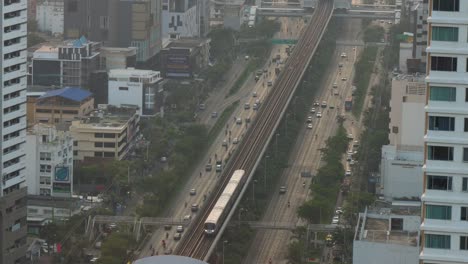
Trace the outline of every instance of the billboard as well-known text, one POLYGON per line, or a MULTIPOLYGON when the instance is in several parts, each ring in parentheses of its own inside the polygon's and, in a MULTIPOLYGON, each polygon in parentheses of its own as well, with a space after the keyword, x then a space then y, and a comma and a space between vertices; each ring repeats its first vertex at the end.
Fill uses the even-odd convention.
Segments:
POLYGON ((188 54, 167 54, 166 59, 166 76, 171 77, 191 77, 191 73, 190 58, 188 54))
POLYGON ((57 182, 70 182, 70 173, 69 169, 71 169, 67 166, 56 166, 55 168, 55 172, 54 181, 57 182))
POLYGON ((60 193, 63 194, 70 194, 71 192, 71 184, 69 183, 64 183, 54 182, 53 185, 53 193, 56 194, 60 193))

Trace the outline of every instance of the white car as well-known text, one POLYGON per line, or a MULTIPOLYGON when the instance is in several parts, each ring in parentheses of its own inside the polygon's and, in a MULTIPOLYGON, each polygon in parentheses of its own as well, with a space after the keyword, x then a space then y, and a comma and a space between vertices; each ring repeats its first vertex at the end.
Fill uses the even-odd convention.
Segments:
POLYGON ((257 97, 257 92, 253 92, 253 95, 252 95, 254 98, 257 97))
POLYGON ((343 210, 339 207, 335 210, 335 214, 338 215, 342 214, 343 212, 343 210))
POLYGON ((347 177, 351 176, 351 171, 350 170, 346 170, 345 175, 347 177))
POLYGON ((344 58, 348 57, 347 56, 347 54, 343 52, 342 54, 341 52, 341 57, 344 58))
POLYGON ((321 106, 323 108, 327 107, 327 102, 326 101, 322 101, 321 106))
POLYGON ((339 222, 339 217, 338 216, 334 216, 332 219, 332 224, 338 224, 339 222))
POLYGON ((315 113, 316 111, 316 109, 315 108, 311 108, 310 111, 310 113, 315 113))
POLYGON ((196 188, 195 190, 194 188, 190 190, 190 195, 192 196, 196 195, 196 188))
POLYGON ((176 231, 178 233, 182 233, 184 231, 184 227, 182 225, 178 225, 180 226, 177 226, 176 231))
POLYGON ((353 139, 353 135, 354 134, 350 133, 347 135, 348 139, 354 140, 353 139))
POLYGON ((333 83, 332 87, 335 88, 339 87, 337 86, 339 85, 335 82, 336 83, 333 83))
POLYGON ((348 79, 346 77, 342 77, 341 79, 342 81, 346 81, 348 79))
POLYGON ((339 95, 339 91, 336 89, 334 89, 333 93, 336 97, 337 96, 339 95))
POLYGON ((313 127, 311 123, 310 122, 307 126, 308 129, 312 129, 313 127))
POLYGON ((317 118, 321 118, 322 117, 322 113, 321 112, 317 112, 316 116, 317 118))
POLYGON ((318 101, 315 101, 314 104, 314 106, 319 106, 320 105, 318 101))
POLYGON ((234 138, 232 143, 234 144, 238 144, 239 142, 238 138, 234 138))

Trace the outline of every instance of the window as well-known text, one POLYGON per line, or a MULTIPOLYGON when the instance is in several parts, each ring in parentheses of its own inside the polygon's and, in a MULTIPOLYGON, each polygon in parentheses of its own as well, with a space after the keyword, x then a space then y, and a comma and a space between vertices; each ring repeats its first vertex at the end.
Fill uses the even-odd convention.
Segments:
POLYGON ((40 179, 40 184, 44 184, 49 185, 51 184, 51 179, 52 178, 48 177, 41 176, 40 179))
POLYGON ((429 219, 449 220, 451 220, 451 206, 430 205, 428 203, 426 206, 425 215, 425 217, 429 219))
POLYGON ((50 173, 51 171, 51 165, 40 164, 40 172, 44 172, 43 173, 45 172, 50 173))
POLYGON ((95 138, 103 138, 103 133, 95 133, 95 138))
POLYGON ((446 249, 450 249, 450 236, 448 235, 442 235, 430 234, 426 234, 425 237, 425 247, 429 248, 446 249))
POLYGON ((95 152, 94 155, 94 157, 103 157, 103 152, 95 152))
POLYGON ((456 88, 454 87, 441 87, 431 86, 430 89, 430 100, 435 101, 456 101, 456 88))
POLYGON ((468 190, 468 179, 467 177, 463 177, 462 180, 462 191, 467 192, 468 190))
POLYGON ((109 23, 108 19, 109 20, 107 16, 100 16, 100 28, 103 29, 108 29, 108 23, 109 25, 108 21, 109 23))
POLYGON ((460 236, 460 250, 468 250, 468 236, 460 236))
POLYGON ((458 41, 458 28, 456 27, 445 27, 433 26, 432 29, 432 40, 437 41, 458 41))
POLYGON ((73 141, 73 146, 78 146, 78 141, 73 141))
POLYGON ((463 221, 468 221, 468 207, 461 207, 461 215, 460 220, 463 221))
POLYGON ((465 88, 465 102, 468 102, 468 88, 465 88))
POLYGON ((115 147, 115 143, 109 142, 105 142, 104 145, 105 148, 114 148, 115 147))
POLYGON ((463 162, 468 162, 468 148, 463 148, 463 162))
POLYGON ((128 91, 128 87, 119 87, 119 90, 122 91, 128 91))
POLYGON ((113 152, 104 152, 104 157, 113 158, 115 157, 115 153, 113 152))
POLYGON ((457 70, 457 58, 455 57, 444 57, 432 56, 431 59, 431 70, 438 71, 443 71, 456 72, 457 70))
POLYGON ((447 191, 448 190, 452 190, 452 177, 444 176, 440 176, 428 175, 427 178, 427 189, 434 190, 443 190, 447 191))
POLYGON ((51 153, 45 152, 40 152, 40 160, 45 160, 50 161, 51 159, 51 153))
POLYGON ((103 143, 101 142, 95 142, 94 145, 94 147, 99 147, 97 148, 103 147, 103 143))
POLYGON ((454 131, 455 122, 455 118, 453 117, 430 116, 429 116, 429 130, 433 130, 450 131, 454 131))
POLYGON ((78 151, 76 150, 74 150, 73 153, 74 156, 77 156, 78 155, 78 151))
POLYGON ((111 133, 104 133, 103 136, 104 134, 104 138, 115 138, 115 134, 111 133))
POLYGON ((391 218, 391 230, 394 231, 402 231, 403 229, 403 218, 391 218))
POLYGON ((460 0, 434 0, 433 3, 433 10, 436 11, 445 11, 458 12, 459 10, 459 4, 460 0))
POLYGON ((428 146, 428 152, 427 150, 428 155, 427 159, 430 160, 438 160, 449 161, 453 161, 453 147, 437 146, 428 146))

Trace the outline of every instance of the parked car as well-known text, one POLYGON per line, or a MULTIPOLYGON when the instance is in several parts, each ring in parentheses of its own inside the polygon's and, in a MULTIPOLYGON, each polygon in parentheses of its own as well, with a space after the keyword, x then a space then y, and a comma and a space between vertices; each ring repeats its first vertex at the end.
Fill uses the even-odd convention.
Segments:
POLYGON ((286 193, 286 189, 287 190, 285 186, 281 186, 279 190, 279 193, 282 194, 286 193))

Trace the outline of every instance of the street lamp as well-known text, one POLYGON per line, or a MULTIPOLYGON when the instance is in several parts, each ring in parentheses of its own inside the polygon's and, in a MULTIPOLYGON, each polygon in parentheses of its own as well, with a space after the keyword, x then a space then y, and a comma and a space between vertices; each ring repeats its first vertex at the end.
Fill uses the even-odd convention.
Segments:
POLYGON ((222 263, 224 264, 225 256, 225 244, 226 244, 229 242, 226 240, 223 241, 222 250, 222 256, 223 254, 222 263))
POLYGON ((264 187, 266 193, 266 182, 267 166, 267 160, 269 157, 270 156, 265 156, 265 164, 264 179, 264 187))

